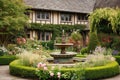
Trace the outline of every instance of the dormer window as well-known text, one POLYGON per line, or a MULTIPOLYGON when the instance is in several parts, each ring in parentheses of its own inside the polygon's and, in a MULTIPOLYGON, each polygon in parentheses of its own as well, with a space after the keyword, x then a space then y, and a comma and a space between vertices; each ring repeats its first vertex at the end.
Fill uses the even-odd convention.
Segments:
POLYGON ((37 20, 49 20, 50 18, 50 13, 49 12, 45 12, 41 11, 43 12, 37 12, 36 16, 37 20))

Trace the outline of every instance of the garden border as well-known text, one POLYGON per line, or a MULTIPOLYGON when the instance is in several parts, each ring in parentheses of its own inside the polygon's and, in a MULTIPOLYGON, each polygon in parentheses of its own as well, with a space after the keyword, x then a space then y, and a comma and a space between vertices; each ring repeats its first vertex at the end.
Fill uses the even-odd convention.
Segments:
POLYGON ((114 57, 120 66, 120 56, 114 56, 114 57))
MULTIPOLYGON (((111 77, 116 75, 119 74, 119 66, 117 62, 115 61, 110 63, 109 63, 104 66, 94 67, 90 68, 86 68, 85 71, 85 76, 87 80, 99 79, 104 78, 111 77)), ((28 78, 36 78, 37 76, 35 73, 36 68, 24 66, 22 64, 18 64, 18 61, 20 60, 16 60, 12 62, 11 62, 9 66, 10 72, 10 74, 17 76, 28 78)), ((70 71, 75 70, 75 68, 71 69, 67 68, 68 69, 62 69, 61 71, 62 73, 66 71, 70 71)))
POLYGON ((9 55, 3 55, 5 56, 0 56, 0 65, 9 65, 9 63, 16 59, 17 59, 16 56, 11 55, 13 56, 9 55))

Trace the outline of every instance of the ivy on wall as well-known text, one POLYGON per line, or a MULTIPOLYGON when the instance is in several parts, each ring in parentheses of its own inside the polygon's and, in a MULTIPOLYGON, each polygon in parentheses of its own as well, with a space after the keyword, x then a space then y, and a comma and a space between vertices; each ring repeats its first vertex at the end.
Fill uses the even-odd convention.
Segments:
POLYGON ((31 23, 31 27, 28 29, 39 30, 43 32, 45 31, 49 31, 53 33, 52 41, 53 40, 54 40, 56 36, 59 37, 57 36, 61 36, 62 32, 63 29, 65 32, 71 33, 75 30, 79 30, 80 32, 86 28, 86 25, 80 25, 82 24, 78 25, 70 25, 56 24, 45 24, 35 23, 31 23))

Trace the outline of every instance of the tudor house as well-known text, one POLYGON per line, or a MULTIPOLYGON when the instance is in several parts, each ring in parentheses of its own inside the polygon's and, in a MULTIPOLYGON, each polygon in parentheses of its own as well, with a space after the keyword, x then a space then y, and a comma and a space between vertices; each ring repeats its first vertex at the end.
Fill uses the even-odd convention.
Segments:
MULTIPOLYGON (((92 12, 94 8, 95 0, 24 0, 25 4, 27 4, 30 8, 31 12, 28 14, 26 15, 28 15, 30 19, 29 22, 32 23, 49 24, 63 24, 68 25, 83 24, 87 26, 88 26, 88 17, 89 13, 91 13, 92 12)), ((35 39, 33 38, 37 37, 37 39, 43 41, 47 41, 51 40, 52 34, 51 32, 47 32, 46 30, 46 32, 31 30, 30 29, 27 33, 29 38, 31 39, 35 39)))

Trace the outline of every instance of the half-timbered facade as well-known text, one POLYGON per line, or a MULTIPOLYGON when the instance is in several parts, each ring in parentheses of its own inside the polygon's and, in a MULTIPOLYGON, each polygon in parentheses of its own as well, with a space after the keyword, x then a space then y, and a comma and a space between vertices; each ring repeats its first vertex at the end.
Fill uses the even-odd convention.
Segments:
MULTIPOLYGON (((27 5, 31 7, 29 9, 33 10, 31 12, 26 15, 28 15, 30 19, 29 22, 32 23, 50 24, 63 24, 68 25, 83 24, 88 25, 88 18, 89 12, 90 14, 93 10, 95 2, 95 0, 24 0, 27 5)), ((52 34, 51 32, 46 32, 48 31, 44 32, 37 32, 34 30, 32 30, 27 33, 29 38, 34 39, 37 35, 37 38, 38 40, 47 41, 51 40, 52 34)))

